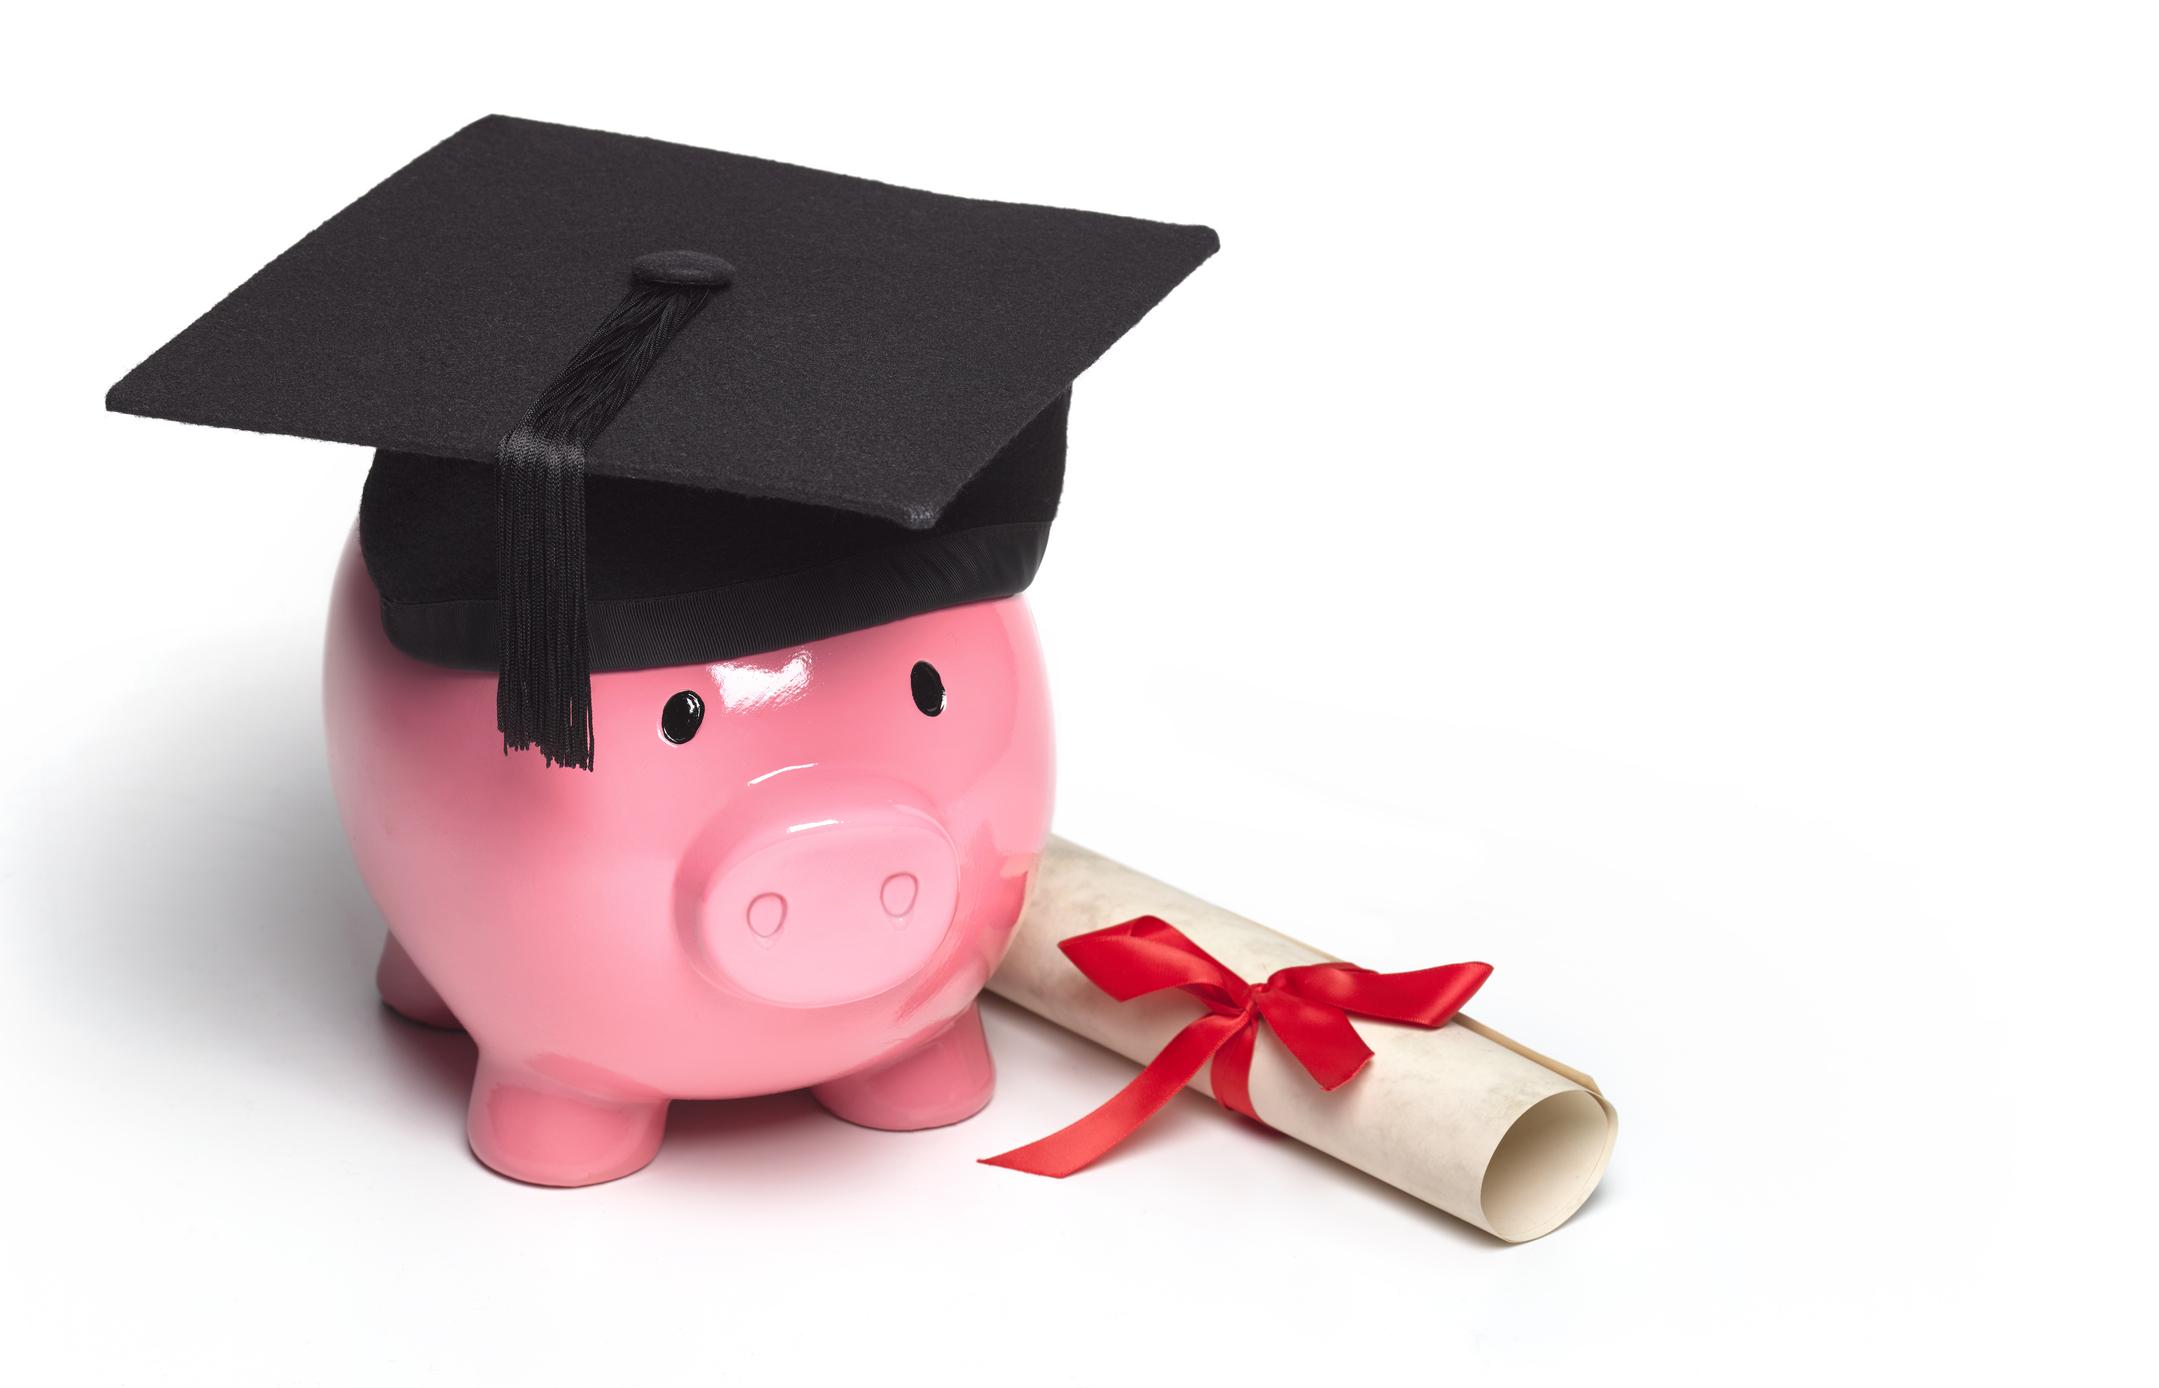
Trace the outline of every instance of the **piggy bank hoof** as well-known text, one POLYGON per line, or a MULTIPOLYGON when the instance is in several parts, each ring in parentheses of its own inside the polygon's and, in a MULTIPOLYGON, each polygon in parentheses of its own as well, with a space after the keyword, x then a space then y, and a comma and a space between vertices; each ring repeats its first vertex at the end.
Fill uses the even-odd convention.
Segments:
POLYGON ((483 1055, 478 1067, 469 1109, 468 1136, 474 1155, 498 1173, 529 1184, 570 1187, 604 1183, 633 1173, 651 1162, 662 1141, 668 1104, 664 1101, 620 1100, 577 1092, 546 1079, 492 1063, 483 1055))
POLYGON ((891 1131, 911 1131, 949 1125, 973 1116, 987 1104, 994 1090, 994 1071, 976 1006, 972 1006, 942 1033, 914 1050, 879 1067, 813 1087, 812 1094, 830 1113, 860 1126, 891 1131))

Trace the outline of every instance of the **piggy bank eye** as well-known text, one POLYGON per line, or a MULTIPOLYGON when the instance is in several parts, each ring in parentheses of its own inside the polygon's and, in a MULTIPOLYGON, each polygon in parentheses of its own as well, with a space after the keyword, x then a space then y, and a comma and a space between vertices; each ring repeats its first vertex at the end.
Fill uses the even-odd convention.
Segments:
POLYGON ((663 735, 669 742, 676 744, 686 743, 696 735, 704 715, 704 703, 695 692, 684 690, 673 695, 663 708, 660 728, 663 735))
POLYGON ((928 662, 917 662, 912 668, 910 681, 913 700, 919 711, 926 716, 934 717, 942 713, 946 705, 946 690, 938 670, 928 662))

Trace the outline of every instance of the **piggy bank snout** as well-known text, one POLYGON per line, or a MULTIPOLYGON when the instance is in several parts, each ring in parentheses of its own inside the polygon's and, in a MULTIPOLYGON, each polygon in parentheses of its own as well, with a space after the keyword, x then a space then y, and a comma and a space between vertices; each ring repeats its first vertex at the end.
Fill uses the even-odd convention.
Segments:
POLYGON ((715 853, 688 921, 692 956, 713 981, 768 1002, 792 1006, 834 1005, 874 996, 907 980, 927 965, 952 926, 959 889, 959 859, 949 835, 933 817, 909 805, 885 803, 850 808, 826 807, 748 828, 715 853))

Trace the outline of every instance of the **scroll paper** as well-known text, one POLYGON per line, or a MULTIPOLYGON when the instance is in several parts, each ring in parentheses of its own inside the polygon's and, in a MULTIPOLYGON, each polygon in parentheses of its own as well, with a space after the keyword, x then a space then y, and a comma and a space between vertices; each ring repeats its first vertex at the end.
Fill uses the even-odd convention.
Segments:
MULTIPOLYGON (((1433 1030, 1359 1018, 1355 1025, 1375 1055, 1354 1080, 1332 1093, 1322 1090, 1263 1029, 1251 1069, 1251 1100, 1267 1124, 1509 1242, 1532 1240, 1558 1227, 1585 1202, 1604 1173, 1616 1135, 1616 1112, 1588 1076, 1548 1059, 1463 1016, 1433 1030)), ((1011 950, 988 986, 999 995, 1143 1066, 1200 1011, 1194 999, 1174 990, 1119 1003, 1095 987, 1057 948, 1063 939, 1148 914, 1164 918, 1247 981, 1258 982, 1283 967, 1328 962, 1333 957, 1054 837, 1045 852, 1011 950)), ((1204 1068, 1191 1086, 1211 1093, 1204 1068)))

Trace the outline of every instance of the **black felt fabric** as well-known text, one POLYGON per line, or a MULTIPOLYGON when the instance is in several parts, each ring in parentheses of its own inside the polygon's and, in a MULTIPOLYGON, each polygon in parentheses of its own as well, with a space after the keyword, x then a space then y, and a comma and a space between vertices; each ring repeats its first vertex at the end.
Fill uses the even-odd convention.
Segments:
POLYGON ((306 237, 112 388, 108 407, 134 414, 370 445, 393 453, 483 461, 620 296, 639 257, 682 250, 724 258, 733 281, 678 338, 589 453, 591 475, 715 490, 853 511, 915 529, 931 527, 978 470, 1218 245, 1211 230, 1088 213, 963 199, 668 143, 496 116, 480 120, 422 156, 306 237))
MULTIPOLYGON (((592 669, 599 671, 718 661, 775 649, 958 604, 1011 595, 1029 585, 1041 560, 1061 492, 1069 395, 1060 395, 967 484, 931 528, 917 531, 862 513, 630 479, 597 477, 588 481, 586 503, 592 669)), ((362 554, 383 601, 384 630, 400 650, 433 664, 494 669, 498 651, 496 568, 496 477, 493 465, 405 453, 379 452, 363 492, 360 519, 362 554)))

